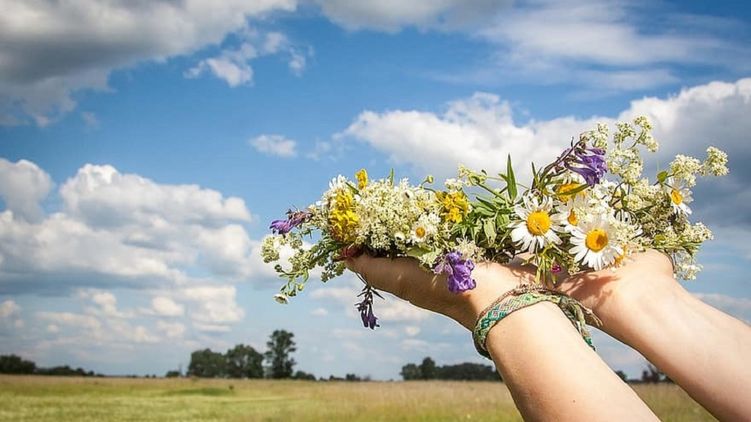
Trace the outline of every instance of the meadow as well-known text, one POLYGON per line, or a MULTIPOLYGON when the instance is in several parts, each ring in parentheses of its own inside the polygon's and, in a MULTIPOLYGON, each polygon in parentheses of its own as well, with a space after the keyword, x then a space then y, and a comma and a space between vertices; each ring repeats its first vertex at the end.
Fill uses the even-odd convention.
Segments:
MULTIPOLYGON (((489 421, 517 421, 521 419, 504 384, 489 382, 449 382, 433 381, 393 382, 325 382, 257 380, 93 378, 28 376, 0 376, 0 420, 7 421, 222 421, 450 421, 468 420, 489 421)), ((642 384, 632 386, 663 421, 694 421, 715 420, 677 386, 669 384, 648 385, 642 384)))

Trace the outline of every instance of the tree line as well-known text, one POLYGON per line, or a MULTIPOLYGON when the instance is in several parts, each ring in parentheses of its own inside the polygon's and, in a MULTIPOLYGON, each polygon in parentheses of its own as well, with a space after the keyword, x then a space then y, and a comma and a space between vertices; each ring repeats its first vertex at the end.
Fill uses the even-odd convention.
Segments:
POLYGON ((82 368, 72 368, 68 365, 51 367, 47 368, 41 367, 37 367, 35 362, 24 359, 16 355, 12 354, 10 355, 4 355, 0 356, 0 373, 7 374, 30 375, 43 375, 66 376, 102 376, 101 374, 97 374, 92 371, 87 371, 82 368))
POLYGON ((402 367, 400 374, 405 381, 414 380, 465 380, 488 381, 502 381, 500 376, 493 366, 475 363, 462 363, 454 365, 449 365, 437 366, 434 360, 427 356, 420 364, 410 363, 402 367))
MULTIPOLYGON (((248 345, 239 344, 223 353, 215 352, 210 349, 197 350, 191 353, 190 363, 187 370, 186 376, 210 378, 258 378, 315 380, 315 376, 300 370, 294 372, 295 361, 290 355, 297 350, 294 340, 294 334, 285 330, 274 330, 266 344, 267 349, 263 354, 248 345)), ((167 372, 166 377, 172 377, 181 376, 180 370, 167 372)))

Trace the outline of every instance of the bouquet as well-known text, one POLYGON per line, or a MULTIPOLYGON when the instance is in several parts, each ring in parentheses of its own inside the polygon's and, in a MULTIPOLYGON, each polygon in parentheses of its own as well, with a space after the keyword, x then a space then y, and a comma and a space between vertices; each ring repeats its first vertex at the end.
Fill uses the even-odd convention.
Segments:
MULTIPOLYGON (((727 175, 727 154, 711 146, 704 161, 680 154, 652 181, 642 176, 643 162, 641 151, 657 152, 658 144, 651 133, 651 125, 645 117, 638 117, 631 123, 618 123, 612 138, 607 125, 601 124, 575 138, 556 160, 541 168, 532 165, 532 180, 527 183, 518 182, 509 156, 505 172, 494 175, 460 166, 456 178, 447 179, 441 188, 434 187, 431 175, 416 185, 411 185, 407 179, 395 180, 393 170, 388 178, 371 180, 364 169, 357 172, 353 181, 341 175, 332 180, 320 200, 304 209, 289 210, 285 219, 272 221, 270 228, 273 233, 263 239, 262 252, 264 262, 277 262, 275 269, 286 282, 274 298, 283 304, 303 289, 313 269, 322 266, 321 280, 325 282, 344 273, 344 259, 362 253, 385 257, 414 257, 426 271, 446 275, 448 290, 460 293, 475 287, 472 271, 476 262, 489 261, 504 263, 522 255, 526 263, 536 266, 536 282, 548 285, 555 283, 555 276, 562 271, 570 273, 619 267, 633 254, 651 247, 672 257, 677 278, 693 279, 702 267, 694 260, 701 244, 713 236, 705 224, 689 222, 692 189, 698 176, 727 175), (284 266, 280 253, 284 248, 292 253, 284 266)), ((374 329, 378 324, 372 308, 375 290, 366 283, 356 305, 365 326, 374 329)))

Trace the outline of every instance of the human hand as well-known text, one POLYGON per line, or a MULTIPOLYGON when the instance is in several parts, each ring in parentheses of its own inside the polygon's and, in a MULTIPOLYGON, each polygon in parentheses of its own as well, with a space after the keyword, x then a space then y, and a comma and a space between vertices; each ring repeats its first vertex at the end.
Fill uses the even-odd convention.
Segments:
POLYGON ((478 315, 499 296, 522 283, 533 283, 535 274, 532 269, 486 262, 476 264, 471 276, 476 280, 476 288, 459 293, 452 293, 447 289, 446 275, 437 275, 422 268, 414 258, 376 258, 366 255, 362 255, 356 258, 349 258, 346 262, 347 267, 358 274, 370 285, 377 289, 389 292, 419 307, 448 316, 472 331, 478 315))
POLYGON ((602 321, 602 330, 621 339, 623 334, 618 332, 621 320, 633 314, 640 305, 663 300, 682 288, 674 279, 672 261, 663 253, 651 249, 644 252, 631 255, 621 267, 614 269, 604 269, 600 271, 586 272, 570 275, 565 274, 558 279, 555 289, 571 296, 592 310, 602 321))

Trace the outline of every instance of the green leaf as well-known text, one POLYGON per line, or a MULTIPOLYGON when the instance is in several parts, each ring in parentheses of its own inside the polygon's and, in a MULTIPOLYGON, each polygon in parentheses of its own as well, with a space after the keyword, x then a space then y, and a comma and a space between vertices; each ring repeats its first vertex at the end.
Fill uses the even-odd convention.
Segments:
POLYGON ((418 259, 424 255, 430 252, 431 251, 422 248, 416 247, 412 247, 407 251, 406 255, 410 257, 416 258, 418 259))
POLYGON ((508 191, 509 197, 511 201, 514 201, 517 195, 517 188, 510 155, 508 155, 507 158, 507 175, 506 173, 508 191))
POLYGON ((390 171, 389 178, 390 185, 393 186, 394 182, 394 170, 393 167, 390 171))
POLYGON ((664 183, 668 176, 668 172, 666 171, 662 171, 657 174, 657 178, 660 183, 664 183))
POLYGON ((495 224, 494 219, 485 219, 483 222, 483 228, 484 232, 489 244, 494 243, 496 237, 495 224))

